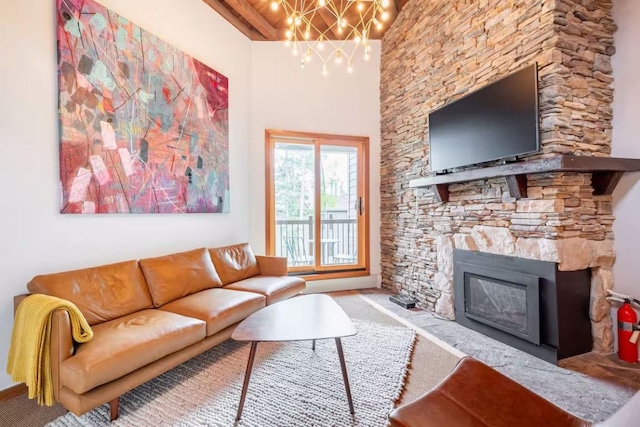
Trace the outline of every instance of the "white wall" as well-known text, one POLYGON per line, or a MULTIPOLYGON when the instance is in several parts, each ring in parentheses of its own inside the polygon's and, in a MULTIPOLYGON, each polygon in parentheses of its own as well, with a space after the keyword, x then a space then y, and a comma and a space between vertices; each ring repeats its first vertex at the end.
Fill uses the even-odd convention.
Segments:
POLYGON ((309 282, 308 287, 314 290, 335 289, 339 287, 364 287, 377 286, 380 269, 380 181, 379 176, 380 154, 380 113, 379 92, 380 70, 380 42, 372 42, 371 59, 367 62, 357 53, 354 59, 354 72, 348 75, 344 63, 339 67, 331 63, 328 68, 328 75, 323 77, 321 63, 315 57, 304 69, 300 69, 300 59, 292 56, 291 50, 282 43, 270 42, 253 42, 252 47, 251 141, 250 167, 251 171, 251 198, 255 208, 251 213, 251 240, 259 253, 265 250, 265 184, 264 167, 265 163, 264 138, 264 129, 275 129, 361 136, 370 137, 369 155, 370 159, 370 228, 371 278, 344 279, 325 283, 309 282))
MULTIPOLYGON (((640 51, 637 46, 640 35, 640 2, 636 0, 614 0, 613 18, 619 28, 615 36, 616 53, 613 57, 613 68, 614 84, 612 156, 621 157, 640 158, 640 79, 638 75, 640 68, 640 51)), ((640 172, 624 175, 613 196, 613 212, 616 218, 614 223, 615 243, 617 258, 614 266, 615 290, 640 298, 640 172)))
POLYGON ((13 384, 4 372, 12 322, 12 296, 26 292, 26 284, 34 275, 162 254, 199 247, 235 243, 249 239, 249 178, 246 158, 249 150, 250 86, 251 54, 250 41, 200 0, 100 0, 101 3, 164 40, 228 76, 230 88, 230 214, 146 215, 64 215, 58 214, 58 151, 55 1, 21 0, 2 2, 0 17, 0 51, 3 57, 0 67, 0 217, 0 325, 0 390, 13 384))

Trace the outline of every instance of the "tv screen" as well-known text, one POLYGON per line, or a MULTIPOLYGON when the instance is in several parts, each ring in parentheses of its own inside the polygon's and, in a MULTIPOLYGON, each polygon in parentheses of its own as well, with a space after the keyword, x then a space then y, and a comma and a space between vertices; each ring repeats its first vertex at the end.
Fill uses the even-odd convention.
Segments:
POLYGON ((429 118, 430 164, 432 171, 442 171, 453 168, 522 155, 539 150, 538 86, 537 63, 474 92, 431 113, 429 118))

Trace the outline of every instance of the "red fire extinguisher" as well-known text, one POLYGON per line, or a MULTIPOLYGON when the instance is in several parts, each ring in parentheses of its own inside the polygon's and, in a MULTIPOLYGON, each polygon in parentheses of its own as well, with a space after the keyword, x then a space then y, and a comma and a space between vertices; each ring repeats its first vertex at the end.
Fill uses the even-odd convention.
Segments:
POLYGON ((618 334, 618 349, 619 359, 629 363, 638 363, 638 338, 640 334, 640 327, 638 324, 638 317, 631 304, 634 303, 640 305, 639 301, 628 296, 609 291, 611 295, 608 299, 616 301, 623 302, 622 306, 617 310, 618 334))

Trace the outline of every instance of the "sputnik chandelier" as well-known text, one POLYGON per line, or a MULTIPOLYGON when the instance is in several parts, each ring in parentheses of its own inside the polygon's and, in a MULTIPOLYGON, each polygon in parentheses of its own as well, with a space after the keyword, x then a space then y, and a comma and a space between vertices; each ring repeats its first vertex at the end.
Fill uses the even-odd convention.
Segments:
POLYGON ((286 14, 286 20, 288 27, 286 34, 286 46, 291 47, 293 55, 300 58, 300 65, 302 69, 315 57, 319 58, 322 65, 322 75, 328 75, 328 64, 332 59, 338 65, 346 63, 347 72, 353 72, 353 58, 357 51, 362 47, 364 60, 369 60, 371 51, 370 40, 372 31, 381 32, 384 27, 384 22, 389 19, 389 12, 385 9, 389 6, 390 0, 272 0, 271 9, 276 12, 281 6, 286 14), (327 28, 320 28, 313 22, 323 22, 327 28))

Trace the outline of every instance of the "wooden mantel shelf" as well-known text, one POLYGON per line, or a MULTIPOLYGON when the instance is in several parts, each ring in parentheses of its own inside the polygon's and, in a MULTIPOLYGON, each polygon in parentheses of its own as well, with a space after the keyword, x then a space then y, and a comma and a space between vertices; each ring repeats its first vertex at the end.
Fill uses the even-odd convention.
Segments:
POLYGON ((501 177, 505 177, 510 195, 517 199, 527 197, 527 174, 534 174, 552 172, 573 172, 592 173, 592 184, 594 188, 594 195, 610 195, 613 191, 624 173, 640 171, 640 159, 562 155, 552 157, 471 170, 410 180, 410 188, 432 188, 437 199, 442 202, 448 201, 449 192, 448 188, 449 184, 501 177))

